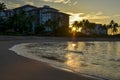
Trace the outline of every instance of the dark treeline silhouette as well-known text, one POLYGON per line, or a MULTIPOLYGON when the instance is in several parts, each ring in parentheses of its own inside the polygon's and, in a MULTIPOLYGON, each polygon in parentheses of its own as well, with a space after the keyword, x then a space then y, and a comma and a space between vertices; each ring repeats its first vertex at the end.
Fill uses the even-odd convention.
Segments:
POLYGON ((109 24, 105 25, 107 24, 101 25, 103 24, 98 24, 90 22, 87 20, 84 20, 80 21, 76 21, 72 24, 72 28, 76 28, 76 36, 83 36, 81 35, 87 36, 111 36, 120 35, 118 34, 114 34, 117 33, 120 26, 117 24, 119 23, 117 23, 113 20, 111 20, 109 24), (108 30, 110 30, 111 28, 111 34, 110 35, 108 34, 108 30), (80 32, 79 30, 80 28, 80 32))
POLYGON ((7 8, 5 4, 1 2, 0 3, 0 11, 5 11, 7 8))
MULTIPOLYGON (((93 23, 87 20, 77 21, 76 21, 73 23, 71 28, 68 27, 70 26, 66 26, 58 27, 59 23, 59 19, 51 20, 50 19, 48 20, 43 24, 35 26, 34 30, 33 28, 33 24, 32 24, 35 19, 35 16, 33 15, 27 16, 27 14, 24 10, 19 13, 20 14, 14 13, 12 16, 8 17, 5 19, 1 16, 0 17, 0 34, 11 35, 34 35, 47 36, 45 35, 50 36, 72 36, 73 33, 75 33, 76 35, 74 36, 79 37, 84 37, 88 36, 86 37, 93 36, 91 37, 106 36, 104 37, 108 36, 108 31, 110 28, 112 32, 110 33, 114 34, 110 36, 116 36, 116 35, 119 36, 119 34, 114 35, 116 34, 114 33, 118 32, 119 24, 117 23, 113 20, 108 24, 106 25, 105 23, 104 25, 100 24, 93 23), (52 30, 48 32, 45 31, 45 27, 48 27, 52 30), (75 28, 75 31, 73 32, 72 31, 73 28, 75 28)), ((2 12, 6 11, 7 8, 5 4, 0 2, 0 12, 2 12)))
MULTIPOLYGON (((1 16, 1 12, 5 12, 5 11, 7 8, 5 4, 1 2, 0 3, 0 14, 1 16)), ((4 22, 4 20, 0 15, 0 29, 3 24, 4 22)))

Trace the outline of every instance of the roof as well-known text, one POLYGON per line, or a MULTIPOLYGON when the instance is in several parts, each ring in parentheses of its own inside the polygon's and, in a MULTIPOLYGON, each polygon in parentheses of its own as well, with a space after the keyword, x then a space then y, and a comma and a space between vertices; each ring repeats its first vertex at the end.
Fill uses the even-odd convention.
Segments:
POLYGON ((39 9, 51 9, 56 11, 60 11, 59 10, 46 5, 45 5, 39 9))
MULTIPOLYGON (((14 10, 23 8, 30 7, 34 8, 34 9, 27 11, 30 12, 39 10, 46 9, 51 9, 53 11, 47 11, 44 13, 57 13, 70 16, 71 15, 61 12, 59 12, 59 10, 46 5, 42 6, 44 7, 39 7, 39 8, 35 6, 27 4, 28 5, 24 5, 13 9, 14 10)), ((8 11, 10 11, 9 9, 8 11)), ((12 9, 11 8, 11 10, 12 10, 12 9)))
POLYGON ((28 5, 19 6, 21 7, 14 8, 14 11, 16 9, 23 8, 27 7, 38 8, 38 7, 27 4, 28 5))

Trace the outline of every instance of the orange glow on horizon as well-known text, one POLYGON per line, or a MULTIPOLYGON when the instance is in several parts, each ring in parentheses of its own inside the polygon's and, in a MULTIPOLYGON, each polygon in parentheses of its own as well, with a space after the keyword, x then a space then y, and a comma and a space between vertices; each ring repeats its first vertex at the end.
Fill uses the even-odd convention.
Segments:
POLYGON ((71 27, 71 29, 72 33, 77 32, 81 32, 82 28, 78 28, 78 29, 74 27, 71 27))
POLYGON ((73 32, 76 32, 76 28, 74 26, 72 29, 73 32))

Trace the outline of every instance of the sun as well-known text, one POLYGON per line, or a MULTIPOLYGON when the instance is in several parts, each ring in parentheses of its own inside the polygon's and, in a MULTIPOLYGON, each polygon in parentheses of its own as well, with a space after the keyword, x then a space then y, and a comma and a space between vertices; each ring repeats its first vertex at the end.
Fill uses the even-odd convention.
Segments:
POLYGON ((71 27, 72 32, 81 32, 82 30, 82 28, 78 28, 78 29, 75 27, 71 27))
POLYGON ((74 28, 73 26, 72 31, 75 32, 76 30, 75 26, 74 28))

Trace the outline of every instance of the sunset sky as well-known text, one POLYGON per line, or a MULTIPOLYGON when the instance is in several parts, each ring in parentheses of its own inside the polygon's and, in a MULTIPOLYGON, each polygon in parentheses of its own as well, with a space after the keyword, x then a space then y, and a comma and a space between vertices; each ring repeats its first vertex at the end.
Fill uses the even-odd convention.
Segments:
POLYGON ((109 24, 110 20, 112 20, 112 19, 119 23, 120 23, 120 0, 1 0, 1 2, 4 2, 7 6, 8 10, 9 9, 21 6, 22 5, 29 4, 34 5, 38 7, 40 7, 44 5, 48 5, 61 11, 67 13, 71 15, 70 19, 70 23, 72 23, 74 21, 78 20, 87 19, 92 22, 100 23, 105 24, 109 24))

